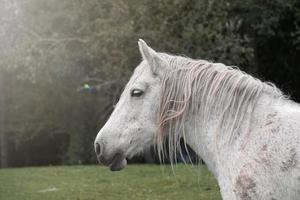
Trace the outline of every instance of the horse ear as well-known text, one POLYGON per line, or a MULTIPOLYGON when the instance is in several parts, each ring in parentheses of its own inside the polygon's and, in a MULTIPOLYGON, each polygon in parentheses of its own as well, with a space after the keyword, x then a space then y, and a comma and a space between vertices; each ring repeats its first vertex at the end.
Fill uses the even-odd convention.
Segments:
POLYGON ((161 74, 162 69, 161 71, 162 66, 164 63, 165 62, 158 53, 151 48, 146 44, 146 42, 141 39, 139 39, 138 43, 139 49, 143 59, 147 61, 150 66, 152 71, 154 75, 158 75, 161 74))

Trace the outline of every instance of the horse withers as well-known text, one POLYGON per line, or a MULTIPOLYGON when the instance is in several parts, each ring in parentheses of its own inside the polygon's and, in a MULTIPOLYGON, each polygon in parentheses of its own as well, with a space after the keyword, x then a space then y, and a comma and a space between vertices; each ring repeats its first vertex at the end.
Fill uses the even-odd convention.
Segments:
POLYGON ((114 171, 123 169, 127 163, 126 159, 138 154, 154 143, 162 160, 168 155, 170 161, 175 160, 180 148, 181 139, 192 148, 205 162, 216 178, 220 187, 222 198, 226 200, 276 199, 300 200, 300 106, 283 95, 281 91, 273 84, 260 81, 234 67, 226 66, 220 63, 214 63, 203 60, 195 60, 185 57, 171 55, 154 51, 141 39, 138 43, 143 60, 136 68, 109 119, 99 132, 95 140, 95 150, 99 161, 114 171))

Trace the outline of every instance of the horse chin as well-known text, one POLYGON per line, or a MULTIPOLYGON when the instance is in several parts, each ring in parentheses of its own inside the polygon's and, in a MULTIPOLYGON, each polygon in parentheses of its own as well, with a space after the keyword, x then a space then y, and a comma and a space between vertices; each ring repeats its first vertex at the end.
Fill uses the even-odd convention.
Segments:
POLYGON ((127 164, 127 160, 124 158, 119 159, 121 158, 115 158, 109 166, 110 170, 113 171, 119 171, 123 169, 127 164))

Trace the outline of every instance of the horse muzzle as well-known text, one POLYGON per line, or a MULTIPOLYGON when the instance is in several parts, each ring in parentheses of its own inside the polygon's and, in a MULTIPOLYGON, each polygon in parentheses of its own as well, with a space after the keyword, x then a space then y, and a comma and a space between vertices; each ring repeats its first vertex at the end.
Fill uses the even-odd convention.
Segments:
POLYGON ((119 150, 114 151, 114 153, 109 153, 111 154, 105 153, 105 149, 103 143, 101 146, 100 142, 95 142, 95 150, 97 157, 98 161, 102 164, 109 167, 111 171, 117 171, 121 170, 127 165, 127 161, 123 151, 119 150))

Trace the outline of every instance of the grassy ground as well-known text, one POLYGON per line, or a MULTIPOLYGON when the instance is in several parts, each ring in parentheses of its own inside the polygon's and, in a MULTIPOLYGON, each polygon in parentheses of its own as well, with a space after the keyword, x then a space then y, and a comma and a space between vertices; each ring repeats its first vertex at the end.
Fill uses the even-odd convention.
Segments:
POLYGON ((162 167, 155 165, 129 165, 123 171, 117 172, 110 172, 107 168, 100 166, 71 166, 49 167, 34 167, 26 168, 0 169, 0 200, 57 200, 62 199, 66 200, 70 199, 75 200, 91 200, 95 199, 108 200, 148 200, 191 200, 195 199, 206 200, 212 200, 221 199, 216 181, 204 166, 193 168, 182 165, 175 166, 175 176, 172 172, 170 166, 162 167))

